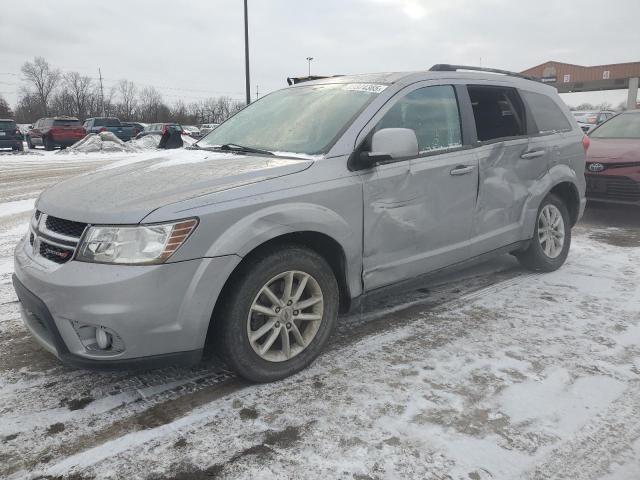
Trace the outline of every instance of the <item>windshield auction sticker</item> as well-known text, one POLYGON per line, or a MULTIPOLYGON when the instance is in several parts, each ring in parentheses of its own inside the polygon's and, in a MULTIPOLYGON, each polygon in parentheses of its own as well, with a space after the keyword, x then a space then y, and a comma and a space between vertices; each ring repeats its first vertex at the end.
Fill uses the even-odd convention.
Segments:
POLYGON ((385 85, 378 84, 358 83, 354 84, 348 84, 343 87, 343 90, 356 91, 360 91, 370 93, 380 93, 388 87, 385 85))

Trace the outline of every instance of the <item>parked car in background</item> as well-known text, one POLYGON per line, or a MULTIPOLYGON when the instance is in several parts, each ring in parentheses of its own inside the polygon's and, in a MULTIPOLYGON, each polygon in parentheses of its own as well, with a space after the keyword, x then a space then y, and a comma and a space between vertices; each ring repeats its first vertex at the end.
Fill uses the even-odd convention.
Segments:
POLYGON ((10 148, 13 150, 23 150, 23 136, 15 121, 11 119, 0 119, 0 148, 10 148))
POLYGON ((289 376, 309 365, 329 342, 339 312, 357 308, 365 294, 381 298, 384 289, 441 269, 510 252, 525 266, 536 271, 554 271, 562 266, 570 250, 571 230, 585 210, 585 137, 553 87, 513 74, 459 73, 456 66, 438 65, 432 71, 345 76, 308 82, 272 93, 251 104, 199 141, 195 149, 158 153, 149 160, 82 175, 53 186, 39 195, 28 233, 16 247, 13 282, 22 307, 22 318, 37 340, 66 363, 83 367, 114 367, 192 364, 200 359, 208 338, 229 366, 252 381, 272 381, 289 376))
POLYGON ((631 110, 619 114, 598 126, 589 133, 590 145, 587 157, 587 165, 585 173, 587 184, 586 197, 592 201, 640 205, 640 110, 631 110))
POLYGON ((129 126, 123 126, 118 118, 110 117, 95 117, 86 119, 83 125, 87 133, 87 134, 92 133, 110 132, 117 136, 121 140, 125 142, 129 141, 133 136, 134 128, 129 126))
POLYGON ((133 129, 132 138, 134 138, 145 129, 145 124, 144 124, 137 122, 121 122, 122 125, 127 127, 131 127, 133 129))
POLYGON ((182 134, 184 132, 182 126, 176 123, 154 123, 148 125, 145 129, 136 136, 136 138, 140 138, 152 134, 163 135, 167 129, 176 130, 182 134))
POLYGON ((572 113, 581 128, 585 132, 589 132, 593 128, 598 125, 604 122, 618 113, 614 111, 573 111, 572 113))
POLYGON ((59 116, 55 117, 39 119, 27 133, 26 140, 28 146, 31 150, 37 146, 42 146, 47 150, 52 150, 56 147, 65 147, 73 144, 86 136, 86 132, 78 118, 72 117, 59 116))
POLYGON ((209 123, 207 124, 201 124, 199 127, 201 132, 201 136, 205 136, 219 126, 219 124, 215 123, 209 123))
POLYGON ((202 137, 202 134, 199 128, 195 126, 189 125, 183 125, 183 134, 187 135, 193 138, 198 139, 202 137))

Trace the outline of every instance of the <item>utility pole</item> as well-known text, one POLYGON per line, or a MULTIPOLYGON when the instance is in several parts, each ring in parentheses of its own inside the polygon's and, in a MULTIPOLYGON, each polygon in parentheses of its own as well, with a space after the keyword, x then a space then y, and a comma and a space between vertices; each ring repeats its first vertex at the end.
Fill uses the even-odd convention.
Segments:
POLYGON ((102 79, 101 70, 99 67, 99 79, 100 83, 101 99, 101 113, 103 117, 105 116, 104 101, 104 97, 103 84, 102 79))
POLYGON ((306 57, 306 59, 308 62, 308 77, 310 77, 310 69, 311 61, 314 60, 314 57, 306 57))
POLYGON ((247 0, 244 0, 244 18, 245 40, 245 77, 246 99, 246 103, 248 106, 251 102, 250 83, 249 58, 249 44, 248 25, 248 21, 247 0))

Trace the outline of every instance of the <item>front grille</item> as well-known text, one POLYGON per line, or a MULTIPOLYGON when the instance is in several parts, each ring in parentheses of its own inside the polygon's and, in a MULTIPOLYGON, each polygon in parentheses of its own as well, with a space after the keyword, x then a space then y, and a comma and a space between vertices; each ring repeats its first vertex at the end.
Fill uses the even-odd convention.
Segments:
POLYGON ((628 202, 636 202, 640 201, 640 184, 627 177, 619 176, 606 176, 586 175, 587 184, 586 197, 597 199, 598 198, 616 200, 628 202))
POLYGON ((64 248, 57 246, 41 240, 39 247, 39 255, 49 260, 59 264, 65 263, 70 260, 73 256, 74 248, 64 248))
POLYGON ((72 221, 50 216, 40 211, 36 211, 31 222, 31 229, 29 238, 29 242, 33 249, 34 254, 53 262, 59 264, 65 263, 72 259, 81 237, 88 224, 72 221))
POLYGON ((50 216, 47 216, 45 223, 46 228, 51 231, 67 236, 80 238, 87 224, 79 222, 72 221, 50 216))

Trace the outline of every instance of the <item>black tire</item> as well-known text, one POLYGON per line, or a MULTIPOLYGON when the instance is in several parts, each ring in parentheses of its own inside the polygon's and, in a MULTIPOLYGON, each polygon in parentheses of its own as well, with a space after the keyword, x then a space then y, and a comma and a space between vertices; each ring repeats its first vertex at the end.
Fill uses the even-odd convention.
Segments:
POLYGON ((52 141, 48 136, 44 136, 43 138, 43 142, 44 148, 46 151, 52 151, 54 148, 54 146, 52 141))
POLYGON ((35 147, 32 143, 31 139, 28 135, 26 138, 27 145, 30 151, 35 149, 35 147))
POLYGON ((563 265, 568 255, 571 242, 571 219, 567 208, 565 204, 560 198, 553 194, 549 194, 542 201, 536 216, 535 224, 534 235, 527 249, 521 252, 514 252, 515 256, 524 267, 534 271, 548 272, 555 271, 563 265), (552 258, 546 254, 539 238, 540 217, 541 211, 548 205, 553 205, 559 210, 564 224, 564 241, 560 254, 554 258, 552 258))
POLYGON ((247 259, 233 275, 225 289, 221 307, 216 310, 217 317, 214 321, 214 339, 218 352, 230 367, 247 380, 255 382, 269 382, 279 380, 294 374, 311 364, 324 348, 336 324, 339 301, 339 292, 337 282, 331 267, 319 254, 305 247, 294 245, 288 245, 263 251, 247 259), (252 304, 263 287, 276 276, 287 271, 300 271, 311 275, 321 290, 324 303, 322 319, 315 335, 308 345, 294 357, 283 361, 269 361, 258 355, 250 344, 247 324, 252 304))

